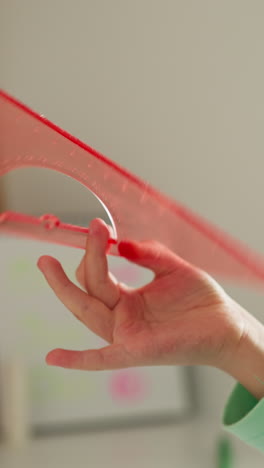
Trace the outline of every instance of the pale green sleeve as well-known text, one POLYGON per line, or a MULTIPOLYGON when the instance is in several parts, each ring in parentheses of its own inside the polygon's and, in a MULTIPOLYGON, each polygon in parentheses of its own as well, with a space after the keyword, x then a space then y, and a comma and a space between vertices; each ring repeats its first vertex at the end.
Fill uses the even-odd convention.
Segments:
POLYGON ((225 429, 239 438, 246 443, 264 452, 264 399, 258 400, 251 394, 240 384, 238 383, 232 392, 227 402, 223 416, 223 424, 225 429))

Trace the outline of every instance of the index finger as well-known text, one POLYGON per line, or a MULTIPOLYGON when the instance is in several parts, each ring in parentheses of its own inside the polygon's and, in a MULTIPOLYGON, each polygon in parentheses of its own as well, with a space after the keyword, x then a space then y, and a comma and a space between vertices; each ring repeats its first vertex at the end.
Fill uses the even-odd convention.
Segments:
POLYGON ((44 256, 38 260, 38 267, 44 275, 48 283, 60 301, 83 323, 92 331, 110 343, 112 340, 113 322, 114 318, 109 309, 100 301, 84 292, 73 283, 69 279, 65 273, 60 263, 55 258, 44 256))

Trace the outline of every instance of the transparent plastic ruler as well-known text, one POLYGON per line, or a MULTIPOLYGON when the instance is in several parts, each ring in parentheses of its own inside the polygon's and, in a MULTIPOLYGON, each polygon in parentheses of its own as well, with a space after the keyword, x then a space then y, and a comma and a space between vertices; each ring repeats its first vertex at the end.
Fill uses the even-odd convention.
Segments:
MULTIPOLYGON (((65 174, 82 184, 98 198, 106 210, 114 227, 114 238, 109 241, 109 254, 118 255, 117 244, 124 239, 137 240, 154 239, 164 244, 183 258, 210 273, 237 282, 257 284, 261 285, 264 281, 264 261, 260 256, 175 201, 164 195, 148 184, 47 120, 0 89, 0 175, 21 167, 33 167, 48 168, 65 174)), ((88 229, 63 223, 53 215, 44 215, 38 218, 20 213, 6 212, 0 214, 0 233, 23 236, 84 249, 88 229)))

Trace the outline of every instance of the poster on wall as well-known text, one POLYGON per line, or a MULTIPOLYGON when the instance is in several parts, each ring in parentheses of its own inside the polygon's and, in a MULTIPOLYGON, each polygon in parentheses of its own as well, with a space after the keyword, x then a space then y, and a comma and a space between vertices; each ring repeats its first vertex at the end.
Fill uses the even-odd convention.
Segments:
MULTIPOLYGON (((75 281, 75 270, 79 263, 83 253, 79 250, 61 246, 56 246, 30 240, 8 238, 0 235, 0 248, 1 262, 0 266, 2 322, 0 331, 1 357, 19 355, 23 360, 28 372, 28 384, 30 395, 30 422, 33 427, 40 428, 55 426, 77 424, 106 424, 135 421, 147 418, 177 417, 184 414, 190 407, 188 388, 188 375, 183 367, 147 367, 97 372, 71 370, 48 366, 45 362, 45 356, 51 350, 58 347, 82 350, 104 346, 105 342, 92 333, 82 324, 63 306, 50 289, 36 266, 36 262, 40 255, 52 255, 61 262, 70 278, 75 281)), ((153 275, 150 271, 134 265, 121 258, 108 256, 110 269, 118 279, 132 287, 142 286, 151 280, 153 275)))

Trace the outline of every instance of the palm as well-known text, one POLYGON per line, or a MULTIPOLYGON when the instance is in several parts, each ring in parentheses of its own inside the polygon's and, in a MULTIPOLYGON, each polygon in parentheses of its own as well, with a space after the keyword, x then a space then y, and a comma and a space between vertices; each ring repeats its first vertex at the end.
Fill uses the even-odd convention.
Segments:
POLYGON ((90 234, 88 238, 86 254, 77 271, 77 278, 85 290, 81 290, 69 281, 59 264, 53 259, 41 259, 39 265, 46 277, 49 284, 67 308, 90 329, 110 344, 106 347, 99 350, 78 351, 56 350, 48 354, 48 362, 65 367, 85 369, 105 369, 154 364, 186 364, 205 363, 222 349, 226 331, 229 325, 224 306, 226 295, 210 277, 186 263, 163 246, 153 241, 138 243, 123 243, 119 250, 126 258, 144 267, 152 269, 155 273, 153 281, 144 287, 134 290, 116 282, 108 271, 106 253, 109 231, 102 221, 94 220, 92 225, 96 232, 90 234))
MULTIPOLYGON (((193 363, 205 357, 210 338, 224 318, 223 313, 223 298, 212 282, 204 275, 199 276, 195 271, 187 273, 185 277, 177 271, 168 274, 161 278, 155 279, 148 285, 138 290, 128 291, 121 286, 120 297, 117 305, 113 310, 115 318, 111 332, 113 343, 123 345, 134 363, 148 364, 173 363, 193 363)), ((218 340, 215 340, 215 353, 221 346, 223 336, 218 333, 218 340)))

